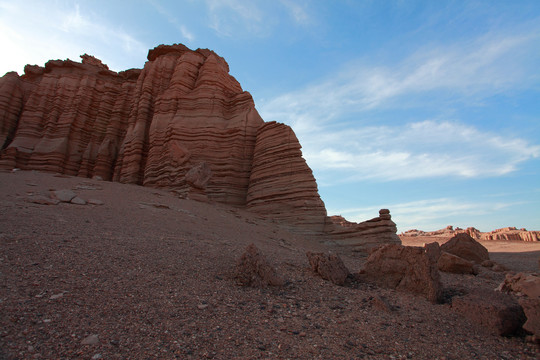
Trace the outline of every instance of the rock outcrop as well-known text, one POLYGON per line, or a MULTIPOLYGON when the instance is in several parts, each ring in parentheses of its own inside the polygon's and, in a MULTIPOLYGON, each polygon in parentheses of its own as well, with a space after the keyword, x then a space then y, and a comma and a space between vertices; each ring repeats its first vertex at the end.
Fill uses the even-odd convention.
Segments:
POLYGON ((437 266, 437 260, 440 254, 438 244, 434 243, 424 248, 391 244, 381 246, 373 251, 368 258, 362 270, 357 274, 357 278, 361 281, 372 283, 383 287, 410 292, 424 296, 430 301, 435 303, 441 301, 442 287, 440 280, 440 275, 437 266))
POLYGON ((522 308, 516 300, 509 295, 494 291, 477 290, 461 297, 456 297, 452 299, 452 308, 457 312, 468 318, 479 325, 488 332, 504 336, 512 335, 518 331, 525 322, 526 318, 522 308))
POLYGON ((489 260, 489 253, 487 249, 482 245, 466 233, 459 233, 453 237, 447 242, 441 245, 441 250, 454 255, 473 262, 477 264, 482 264, 485 260, 489 260))
POLYGON ((234 277, 240 286, 245 286, 256 287, 277 286, 281 286, 285 284, 285 281, 270 264, 266 258, 254 244, 250 244, 242 255, 238 260, 234 272, 234 277))
POLYGON ((302 231, 323 233, 340 243, 364 248, 387 242, 398 242, 395 225, 387 211, 377 218, 352 226, 338 225, 329 220, 312 173, 302 156, 301 147, 290 126, 273 122, 265 123, 256 110, 253 99, 230 74, 227 62, 213 51, 206 49, 191 50, 180 44, 159 46, 149 51, 144 68, 117 72, 112 71, 98 59, 86 54, 81 56, 82 63, 66 60, 50 60, 44 67, 27 65, 24 74, 8 73, 0 79, 0 168, 38 170, 170 189, 180 196, 204 201, 219 202, 247 208, 302 231))
POLYGON ((524 228, 518 229, 515 227, 507 227, 487 232, 482 232, 472 226, 466 229, 456 228, 450 225, 444 229, 428 232, 414 229, 406 231, 401 234, 403 236, 416 237, 420 237, 424 236, 429 237, 451 237, 464 232, 476 240, 518 241, 540 241, 540 231, 529 231, 524 228))
POLYGON ((350 273, 339 256, 334 254, 330 254, 307 252, 306 255, 309 261, 312 270, 326 280, 330 281, 335 284, 340 286, 345 284, 346 280, 350 273))
POLYGON ((378 217, 359 223, 350 222, 339 216, 332 216, 328 218, 326 230, 331 234, 333 240, 339 245, 351 247, 353 251, 360 251, 364 252, 374 248, 382 244, 401 244, 401 241, 396 234, 397 230, 396 225, 391 219, 390 211, 387 209, 380 209, 378 217))

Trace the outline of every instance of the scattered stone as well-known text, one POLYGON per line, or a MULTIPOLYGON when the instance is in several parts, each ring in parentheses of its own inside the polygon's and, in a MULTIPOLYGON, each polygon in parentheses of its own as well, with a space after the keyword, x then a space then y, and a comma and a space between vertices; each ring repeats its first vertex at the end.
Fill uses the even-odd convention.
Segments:
POLYGON ((356 275, 359 280, 371 283, 388 288, 406 291, 422 295, 432 302, 439 302, 442 298, 442 286, 436 260, 437 256, 433 253, 438 251, 438 247, 432 246, 425 248, 391 244, 387 245, 382 245, 371 253, 366 262, 363 269, 356 275))
POLYGON ((504 292, 511 292, 515 293, 520 296, 526 296, 532 298, 540 299, 540 278, 537 274, 531 273, 525 273, 521 272, 516 274, 507 274, 505 279, 499 286, 497 290, 504 292))
POLYGON ((100 354, 98 353, 94 355, 93 354, 92 359, 94 360, 98 359, 102 359, 104 357, 100 354))
POLYGON ((104 205, 104 202, 100 200, 94 199, 89 199, 88 202, 88 204, 93 205, 104 205))
POLYGON ((525 322, 526 318, 522 308, 518 302, 510 295, 495 291, 485 290, 477 290, 460 297, 454 297, 452 300, 452 308, 457 312, 474 322, 479 324, 491 333, 506 336, 514 334, 520 329, 525 322))
POLYGON ((35 195, 28 198, 27 197, 27 201, 33 203, 43 205, 56 205, 61 202, 57 199, 52 199, 48 197, 41 195, 35 195))
POLYGON ((63 292, 61 293, 55 294, 50 297, 49 299, 51 300, 55 300, 63 297, 64 293, 63 292))
POLYGON ((528 298, 525 297, 517 299, 522 308, 526 317, 526 321, 523 325, 523 329, 532 334, 538 338, 540 338, 540 299, 534 298, 528 298))
POLYGON ((443 251, 440 256, 437 264, 440 271, 451 273, 460 274, 472 274, 476 275, 477 272, 472 261, 469 261, 458 256, 443 251))
POLYGON ((491 268, 495 265, 495 262, 491 260, 486 260, 481 263, 481 265, 482 267, 491 268))
POLYGON ((83 345, 95 345, 99 344, 99 339, 98 335, 93 334, 88 336, 80 342, 83 345))
POLYGON ((330 281, 335 284, 340 286, 344 285, 346 280, 350 273, 339 256, 334 254, 325 255, 324 253, 313 253, 308 251, 306 255, 313 271, 318 274, 324 279, 330 281))
POLYGON ((498 272, 505 272, 509 270, 507 267, 501 264, 497 263, 496 262, 492 268, 493 271, 498 272))
POLYGON ((489 254, 487 249, 482 245, 466 233, 458 233, 447 242, 441 245, 441 250, 448 253, 455 255, 467 260, 472 261, 475 263, 480 264, 484 261, 489 259, 489 254))
POLYGON ((393 312, 395 309, 385 298, 375 295, 374 296, 370 298, 369 303, 371 307, 385 312, 393 312))
POLYGON ((273 286, 283 286, 285 282, 283 278, 279 276, 273 267, 269 263, 266 258, 252 242, 246 249, 245 253, 241 256, 237 262, 234 275, 239 285, 244 286, 258 287, 273 286))
POLYGON ((77 196, 77 195, 74 191, 67 189, 64 189, 60 190, 52 191, 52 198, 58 199, 59 201, 64 202, 69 202, 77 196))
POLYGON ((200 304, 196 306, 198 307, 197 308, 200 310, 206 309, 209 305, 207 304, 200 304))
POLYGON ((88 203, 85 200, 79 197, 75 197, 70 201, 72 204, 81 205, 85 205, 88 203))

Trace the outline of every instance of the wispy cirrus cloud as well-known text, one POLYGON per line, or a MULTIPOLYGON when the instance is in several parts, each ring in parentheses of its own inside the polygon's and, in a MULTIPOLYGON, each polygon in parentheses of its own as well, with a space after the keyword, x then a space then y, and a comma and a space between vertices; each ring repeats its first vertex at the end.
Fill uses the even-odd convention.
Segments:
POLYGON ((77 3, 56 3, 52 4, 39 1, 12 2, 2 1, 0 5, 0 41, 4 51, 11 55, 0 57, 0 72, 13 71, 22 72, 23 66, 28 63, 42 65, 50 59, 67 58, 78 59, 79 54, 90 53, 100 58, 114 70, 124 70, 126 65, 131 65, 126 59, 136 58, 138 64, 145 57, 148 47, 124 30, 106 22, 92 14, 84 12, 77 3))
POLYGON ((447 106, 474 107, 477 102, 494 95, 538 85, 539 75, 534 59, 540 61, 540 54, 533 50, 540 46, 540 28, 536 27, 534 31, 518 34, 502 35, 488 34, 464 43, 435 47, 418 51, 402 61, 389 65, 370 65, 360 61, 348 64, 346 68, 308 86, 263 102, 260 113, 267 120, 276 120, 291 125, 301 141, 305 158, 324 184, 368 179, 392 180, 447 176, 466 178, 500 176, 515 171, 522 162, 540 157, 540 145, 512 135, 483 130, 461 119, 449 118, 443 114, 447 106), (396 121, 383 125, 365 124, 375 110, 390 109, 400 116, 413 108, 431 108, 443 112, 438 119, 410 118, 408 123, 396 121), (346 125, 340 124, 343 118, 350 120, 346 125))
POLYGON ((514 138, 480 130, 472 126, 454 122, 429 120, 402 125, 386 126, 370 126, 361 128, 335 131, 323 131, 315 136, 306 136, 303 143, 303 153, 308 162, 326 182, 324 172, 328 171, 333 176, 338 171, 341 175, 333 182, 346 182, 370 179, 395 180, 449 176, 466 178, 500 176, 517 170, 519 164, 530 159, 540 158, 540 146, 519 138, 514 138))
MULTIPOLYGON (((353 208, 337 210, 338 209, 329 209, 328 214, 340 214, 349 220, 357 222, 362 222, 377 215, 380 208, 387 208, 391 209, 392 215, 392 219, 399 227, 398 231, 401 232, 412 229, 417 229, 427 231, 433 231, 452 225, 466 228, 470 226, 482 226, 482 224, 475 223, 479 217, 495 213, 508 208, 522 205, 522 202, 494 201, 473 202, 460 199, 442 197, 444 198, 424 199, 415 201, 400 203, 389 203, 376 206, 353 208), (471 223, 452 223, 456 218, 470 218, 471 223)), ((482 231, 490 231, 495 229, 487 228, 481 228, 482 231)))
POLYGON ((331 121, 344 113, 359 113, 383 107, 396 107, 427 106, 426 102, 414 97, 419 95, 431 100, 436 92, 446 92, 445 98, 467 102, 515 88, 523 88, 540 79, 536 64, 540 61, 540 54, 534 50, 540 47, 540 27, 536 27, 525 33, 508 35, 488 34, 468 42, 444 46, 433 46, 419 50, 400 62, 388 65, 378 65, 359 60, 348 64, 341 70, 327 75, 326 79, 322 79, 295 91, 281 95, 263 103, 261 110, 267 117, 301 127, 305 126, 304 121, 319 124, 331 121))
POLYGON ((176 28, 181 35, 185 40, 190 43, 195 40, 195 36, 193 32, 189 30, 187 26, 180 21, 177 17, 173 15, 174 13, 166 8, 157 1, 155 0, 149 0, 149 2, 159 14, 165 18, 172 26, 176 28))

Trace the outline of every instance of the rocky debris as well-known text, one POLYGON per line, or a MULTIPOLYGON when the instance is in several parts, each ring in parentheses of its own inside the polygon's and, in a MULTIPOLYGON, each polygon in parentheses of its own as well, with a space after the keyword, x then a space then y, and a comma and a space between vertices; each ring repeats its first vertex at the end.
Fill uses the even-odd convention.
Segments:
POLYGON ((9 73, 0 78, 0 168, 33 169, 64 174, 175 190, 183 197, 201 201, 218 202, 247 208, 254 212, 271 217, 302 232, 331 232, 336 239, 362 250, 387 242, 399 243, 395 226, 387 212, 381 213, 379 217, 353 227, 328 226, 327 214, 311 170, 303 158, 299 141, 289 126, 275 122, 265 123, 256 110, 253 99, 230 74, 227 62, 213 51, 206 49, 191 50, 181 44, 158 46, 150 51, 143 69, 132 69, 118 73, 111 70, 97 58, 84 54, 80 63, 69 60, 50 60, 44 67, 26 66, 24 75, 9 73))
POLYGON ((535 273, 525 273, 521 272, 516 274, 507 274, 505 280, 499 285, 498 290, 505 292, 511 292, 516 294, 519 296, 526 296, 532 298, 540 299, 540 276, 535 273))
POLYGON ((60 203, 60 200, 56 199, 51 199, 50 197, 43 195, 32 195, 27 198, 27 201, 33 203, 43 205, 56 205, 60 203))
POLYGON ((470 293, 460 297, 454 297, 451 304, 452 309, 474 322, 480 325, 489 332, 503 336, 513 335, 520 330, 526 319, 522 308, 518 302, 510 295, 499 292, 481 289, 483 290, 476 290, 470 293))
POLYGON ((472 261, 477 264, 481 264, 484 260, 489 260, 489 255, 488 251, 485 247, 475 240, 469 235, 465 233, 459 233, 453 237, 447 242, 442 245, 441 248, 442 251, 452 254, 467 260, 472 261))
POLYGON ((458 274, 472 274, 476 275, 478 272, 473 262, 447 252, 443 251, 440 256, 437 264, 440 271, 458 274))
POLYGON ((100 200, 96 199, 89 199, 88 202, 88 204, 93 205, 104 205, 104 202, 100 200))
POLYGON ((96 345, 100 343, 98 335, 92 334, 83 339, 81 342, 82 345, 96 345))
POLYGON ((491 240, 498 241, 540 241, 540 231, 529 231, 524 228, 518 229, 515 227, 507 227, 487 232, 482 232, 472 226, 466 229, 462 229, 458 227, 454 229, 453 226, 449 225, 444 229, 428 232, 415 229, 409 230, 402 233, 401 236, 420 237, 451 237, 464 232, 476 240, 483 241, 491 240))
POLYGON ((79 197, 75 197, 70 201, 72 204, 81 205, 86 205, 87 203, 87 201, 79 197))
POLYGON ((335 284, 340 286, 344 285, 350 273, 339 256, 335 254, 330 254, 307 252, 306 255, 309 261, 312 270, 326 280, 330 281, 335 284))
POLYGON ((442 288, 440 277, 437 267, 437 254, 431 254, 437 251, 433 245, 426 248, 398 245, 400 244, 383 245, 373 251, 369 256, 363 268, 357 275, 358 280, 375 284, 383 287, 405 291, 421 295, 425 297, 433 303, 441 301, 442 288))
POLYGON ((511 293, 517 296, 519 303, 522 307, 528 321, 522 327, 527 331, 534 335, 535 337, 540 338, 540 275, 533 273, 519 273, 515 274, 507 274, 505 279, 499 286, 497 290, 504 292, 511 293))
POLYGON ((238 260, 234 272, 234 276, 238 284, 242 286, 258 287, 275 286, 283 286, 285 281, 270 264, 266 258, 252 242, 246 249, 242 256, 238 260))
POLYGON ((380 209, 379 216, 369 220, 360 223, 350 222, 339 216, 332 216, 327 218, 327 224, 326 229, 333 241, 339 245, 349 247, 354 251, 368 252, 372 249, 377 247, 382 244, 401 244, 401 241, 396 234, 397 230, 396 224, 391 219, 390 211, 387 209, 380 209))
POLYGON ((62 202, 69 202, 77 196, 77 194, 71 190, 65 189, 61 190, 58 190, 52 191, 51 196, 53 198, 55 198, 62 202))
POLYGON ((390 313, 396 310, 387 300, 386 298, 380 296, 374 295, 376 296, 370 297, 369 302, 372 308, 382 311, 390 313))

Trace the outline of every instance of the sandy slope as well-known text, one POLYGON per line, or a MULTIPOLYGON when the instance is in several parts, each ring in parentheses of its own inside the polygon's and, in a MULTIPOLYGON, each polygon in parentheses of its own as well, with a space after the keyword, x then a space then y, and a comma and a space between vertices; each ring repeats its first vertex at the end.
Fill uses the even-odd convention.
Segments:
MULTIPOLYGON (((537 348, 520 338, 505 338, 492 335, 453 312, 448 304, 434 305, 419 297, 357 283, 339 288, 311 274, 305 255, 306 250, 325 250, 322 238, 295 234, 271 220, 228 206, 200 203, 178 199, 166 191, 72 177, 57 177, 47 173, 21 172, 0 172, 0 358, 17 359, 156 359, 247 358, 284 359, 335 359, 378 358, 451 359, 477 358, 525 359, 538 357, 537 348), (237 286, 230 273, 235 261, 252 241, 289 281, 283 288, 252 289, 237 286), (52 189, 74 189, 81 198, 101 200, 104 205, 40 205, 28 201, 36 195, 52 189), (97 344, 85 345, 82 341, 92 335, 97 335, 97 344)), ((454 290, 465 291, 473 287, 493 288, 503 279, 503 274, 486 271, 478 276, 443 276, 446 285, 454 290)), ((529 252, 540 250, 528 244, 501 244, 500 260, 527 270, 538 253, 510 260, 509 252, 524 249, 529 252)), ((342 249, 331 249, 340 253, 352 272, 360 268, 364 257, 346 254, 342 249)))

